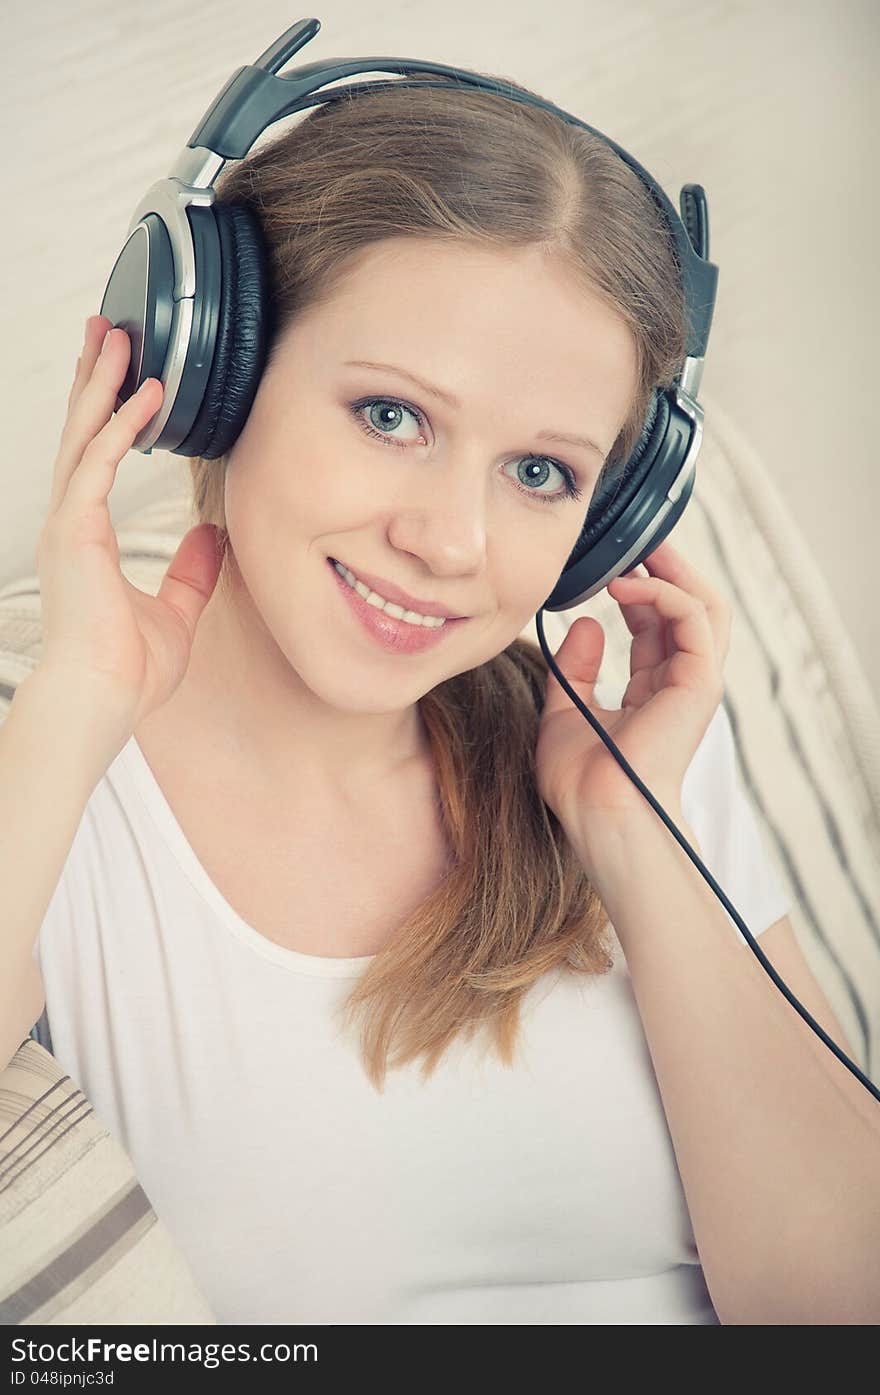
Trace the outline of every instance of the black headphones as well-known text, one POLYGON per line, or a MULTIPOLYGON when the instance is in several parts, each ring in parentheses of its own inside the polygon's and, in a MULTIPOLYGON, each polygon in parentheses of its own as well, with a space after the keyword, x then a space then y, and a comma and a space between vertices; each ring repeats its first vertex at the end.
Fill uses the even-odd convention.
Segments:
MULTIPOLYGON (((132 447, 148 455, 154 446, 181 455, 215 459, 230 450, 247 421, 262 375, 274 323, 266 250, 261 229, 246 206, 217 202, 213 184, 227 160, 242 160, 267 126, 306 107, 383 86, 386 82, 344 83, 323 93, 317 90, 361 72, 432 73, 542 109, 601 138, 637 173, 657 203, 671 231, 684 293, 687 353, 673 388, 652 393, 640 438, 623 468, 597 483, 581 533, 552 592, 536 615, 536 629, 543 654, 560 684, 670 830, 730 914, 768 974, 812 1029, 879 1101, 880 1093, 791 994, 714 878, 561 673, 545 640, 541 611, 570 609, 601 591, 616 577, 634 569, 661 544, 681 517, 693 488, 705 413, 697 400, 715 302, 718 270, 708 259, 708 206, 701 185, 685 184, 680 192, 681 218, 652 176, 621 146, 580 119, 508 82, 442 64, 397 57, 329 59, 306 64, 279 78, 277 71, 320 31, 320 21, 308 17, 290 27, 252 64, 237 69, 205 113, 168 175, 149 189, 134 211, 125 243, 113 267, 102 298, 101 313, 127 332, 131 346, 129 366, 118 396, 124 403, 149 376, 163 382, 162 406, 135 438, 132 447)), ((449 87, 449 83, 399 82, 395 85, 449 87)))

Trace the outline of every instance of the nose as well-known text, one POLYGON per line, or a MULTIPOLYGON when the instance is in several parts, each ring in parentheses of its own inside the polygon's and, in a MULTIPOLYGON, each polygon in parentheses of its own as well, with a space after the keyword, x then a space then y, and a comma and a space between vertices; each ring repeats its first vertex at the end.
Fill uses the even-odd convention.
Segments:
POLYGON ((420 558, 435 575, 461 575, 477 573, 483 568, 486 555, 490 480, 486 476, 485 455, 480 460, 460 454, 454 462, 436 459, 415 471, 411 487, 397 501, 389 522, 389 539, 394 546, 420 558))

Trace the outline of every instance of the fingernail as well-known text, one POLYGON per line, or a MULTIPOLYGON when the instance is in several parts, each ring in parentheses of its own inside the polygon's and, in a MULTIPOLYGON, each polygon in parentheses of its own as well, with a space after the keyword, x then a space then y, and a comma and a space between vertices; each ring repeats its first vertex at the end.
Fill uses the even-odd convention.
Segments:
POLYGON ((105 355, 108 349, 112 332, 112 329, 107 331, 102 345, 101 354, 105 355))

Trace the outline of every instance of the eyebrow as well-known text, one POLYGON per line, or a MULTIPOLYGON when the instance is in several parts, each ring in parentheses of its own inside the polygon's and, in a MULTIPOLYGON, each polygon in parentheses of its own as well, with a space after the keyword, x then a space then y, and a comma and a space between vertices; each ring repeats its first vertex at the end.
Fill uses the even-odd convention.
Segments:
MULTIPOLYGON (((460 409, 462 405, 459 399, 449 392, 429 383, 403 368, 390 364, 364 360, 347 360, 345 366, 356 366, 393 372, 411 381, 423 391, 455 409, 460 409)), ((574 434, 543 430, 535 434, 535 439, 545 440, 575 445, 594 452, 604 461, 606 453, 590 438, 574 434)))

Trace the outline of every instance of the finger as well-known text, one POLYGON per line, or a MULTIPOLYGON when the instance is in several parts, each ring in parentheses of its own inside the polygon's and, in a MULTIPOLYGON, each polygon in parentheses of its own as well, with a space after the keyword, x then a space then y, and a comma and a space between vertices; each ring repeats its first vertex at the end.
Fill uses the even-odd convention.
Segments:
POLYGON ((658 575, 701 600, 706 607, 715 639, 717 651, 722 659, 726 656, 729 647, 732 613, 724 598, 708 583, 703 575, 667 539, 645 559, 645 565, 651 575, 658 575))
POLYGON ((620 607, 621 613, 629 631, 635 638, 630 651, 630 677, 646 668, 655 668, 674 651, 674 644, 669 634, 667 625, 653 604, 643 602, 638 598, 631 602, 622 594, 618 594, 613 581, 608 587, 609 592, 620 607))
MULTIPOLYGON (((564 677, 588 707, 594 707, 594 690, 604 654, 605 634, 599 622, 594 617, 580 616, 570 626, 561 645, 553 657, 564 677)), ((571 710, 571 701, 552 671, 548 668, 543 715, 551 715, 558 710, 571 710)))
MULTIPOLYGON (((706 607, 700 599, 689 594, 677 586, 656 576, 646 578, 617 578, 608 588, 617 599, 653 605, 657 613, 668 626, 676 651, 669 659, 674 659, 680 654, 699 662, 699 667, 694 669, 693 681, 705 681, 705 663, 720 669, 720 661, 714 634, 706 607)), ((690 664, 685 672, 690 676, 690 664)))
POLYGON ((217 529, 212 524, 200 524, 190 530, 181 541, 159 587, 156 600, 168 604, 185 622, 191 644, 202 612, 214 589, 222 561, 222 551, 219 544, 217 529))
MULTIPOLYGON (((82 356, 54 468, 49 510, 50 515, 56 511, 67 496, 72 478, 84 459, 85 451, 112 420, 119 387, 128 363, 130 343, 124 331, 112 333, 102 354, 94 325, 106 324, 104 317, 94 317, 90 323, 90 332, 82 356)), ((133 395, 124 405, 128 410, 122 436, 128 435, 129 418, 135 414, 139 420, 123 449, 127 450, 135 435, 157 409, 157 380, 150 379, 155 386, 137 399, 133 395)))
POLYGON ((658 575, 676 584, 693 595, 699 597, 709 609, 724 604, 717 590, 711 587, 701 572, 677 549, 667 539, 646 557, 644 564, 649 575, 658 575))
POLYGON ((148 378, 140 387, 107 422, 88 445, 72 475, 60 507, 69 505, 76 515, 105 502, 114 481, 119 463, 130 448, 137 434, 157 411, 162 399, 162 386, 155 378, 148 378))
POLYGON ((79 396, 90 378, 107 332, 113 328, 111 323, 105 316, 89 316, 86 322, 83 345, 76 369, 68 400, 69 408, 79 396))
POLYGON ((68 396, 67 402, 68 414, 77 387, 82 359, 81 354, 76 363, 73 380, 71 386, 68 396))
POLYGON ((122 376, 118 345, 129 340, 123 331, 112 334, 113 326, 103 315, 88 318, 83 348, 74 382, 69 396, 67 417, 64 424, 54 467, 49 512, 54 512, 64 499, 70 477, 82 458, 84 449, 112 414, 122 376), (112 333, 106 354, 102 352, 107 333, 112 333))

